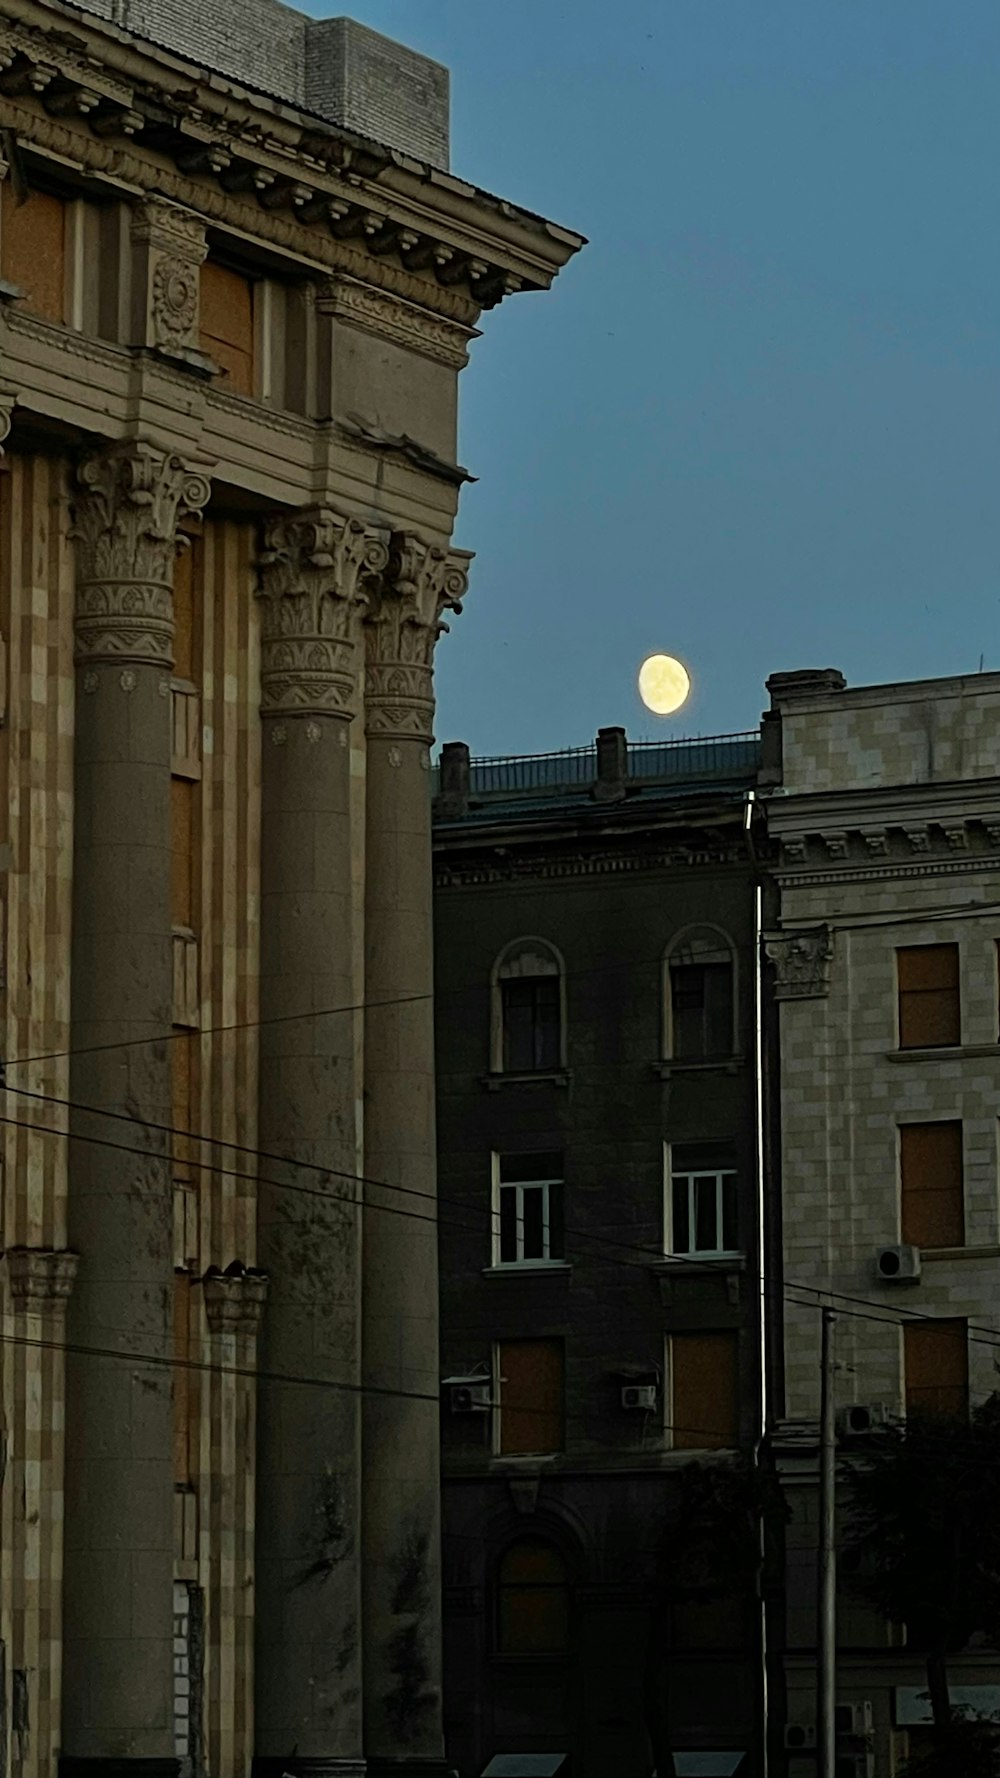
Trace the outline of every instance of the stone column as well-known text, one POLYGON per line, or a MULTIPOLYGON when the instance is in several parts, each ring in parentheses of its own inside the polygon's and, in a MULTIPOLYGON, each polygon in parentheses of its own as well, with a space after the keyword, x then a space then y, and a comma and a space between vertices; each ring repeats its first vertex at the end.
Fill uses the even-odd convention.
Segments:
POLYGON ((359 1479, 360 1457, 360 1210, 355 1196, 357 1098, 353 1015, 352 994, 352 855, 349 728, 360 666, 360 609, 370 581, 387 563, 387 545, 361 523, 322 509, 272 523, 266 534, 260 581, 262 636, 262 821, 258 1257, 271 1282, 261 1341, 258 1438, 255 1774, 362 1774, 359 1479))
POLYGON ((433 712, 432 660, 445 609, 457 610, 467 584, 468 554, 443 550, 411 535, 396 535, 380 598, 366 622, 365 1176, 363 1336, 364 1618, 365 1744, 369 1774, 444 1772, 441 1679, 438 1309, 435 1152, 430 760, 433 712))
POLYGON ((112 1122, 95 1111, 72 1116, 68 1220, 70 1244, 81 1257, 68 1319, 64 1705, 61 1767, 64 1777, 173 1774, 172 1649, 173 1489, 171 1395, 172 1192, 167 1139, 150 1125, 171 1121, 169 1042, 172 1015, 169 821, 171 748, 172 581, 179 515, 203 507, 210 484, 175 457, 134 443, 91 457, 80 467, 75 529, 77 552, 75 771, 71 1098, 78 1104, 127 1115, 132 1123, 112 1122), (129 1154, 105 1142, 145 1151, 129 1154))

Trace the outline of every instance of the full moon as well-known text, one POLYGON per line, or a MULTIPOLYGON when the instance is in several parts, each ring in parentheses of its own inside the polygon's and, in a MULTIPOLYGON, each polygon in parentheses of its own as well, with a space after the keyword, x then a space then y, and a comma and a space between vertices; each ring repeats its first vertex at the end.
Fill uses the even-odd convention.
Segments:
POLYGON ((684 704, 689 694, 691 683, 688 671, 678 659, 664 654, 654 654, 644 659, 638 675, 638 687, 640 695, 647 708, 657 714, 666 715, 674 713, 684 704))

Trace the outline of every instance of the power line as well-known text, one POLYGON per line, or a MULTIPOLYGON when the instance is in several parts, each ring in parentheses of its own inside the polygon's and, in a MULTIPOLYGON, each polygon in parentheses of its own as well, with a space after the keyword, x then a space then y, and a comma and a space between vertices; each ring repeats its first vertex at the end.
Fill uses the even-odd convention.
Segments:
MULTIPOLYGON (((488 979, 455 986, 375 1000, 363 1000, 299 1012, 194 1029, 173 1027, 150 1036, 88 1046, 81 1046, 5 1059, 3 1067, 10 1068, 177 1041, 230 1034, 267 1027, 432 1000, 436 1002, 480 992, 489 985, 488 979)), ((847 932, 926 923, 1000 911, 1000 902, 973 902, 941 906, 907 914, 882 915, 852 922, 839 919, 824 922, 833 932, 847 932)), ((562 973, 565 981, 651 966, 664 966, 668 941, 655 955, 567 969, 562 973)), ((782 929, 794 933, 799 927, 782 929)))
MULTIPOLYGON (((193 1168, 319 1198, 359 1209, 377 1210, 415 1220, 459 1228, 466 1232, 481 1232, 474 1224, 403 1210, 393 1205, 372 1204, 354 1197, 281 1181, 262 1179, 258 1174, 216 1167, 206 1162, 189 1162, 193 1168)), ((718 1264, 692 1256, 667 1254, 631 1243, 617 1242, 565 1224, 565 1233, 602 1246, 621 1249, 621 1255, 603 1256, 607 1263, 629 1265, 649 1277, 653 1265, 674 1265, 687 1273, 696 1270, 718 1277, 718 1264)), ((899 1324, 900 1318, 933 1323, 941 1319, 932 1313, 901 1305, 880 1304, 872 1299, 786 1278, 779 1287, 782 1297, 794 1290, 809 1295, 818 1303, 831 1301, 858 1305, 867 1313, 860 1318, 899 1324)), ((85 1143, 150 1159, 169 1161, 169 1155, 77 1131, 66 1131, 0 1115, 0 1123, 32 1133, 85 1143)), ((396 1192, 433 1201, 433 1195, 355 1174, 316 1168, 388 1192, 396 1192)), ((1000 1330, 965 1321, 971 1337, 973 1330, 987 1337, 980 1343, 1000 1345, 1000 1330)), ((445 1198, 440 1201, 492 1222, 493 1212, 445 1198)), ((771 1284, 763 1288, 773 1296, 779 1294, 771 1284)), ((315 1163, 301 1163, 310 1169, 315 1163)))

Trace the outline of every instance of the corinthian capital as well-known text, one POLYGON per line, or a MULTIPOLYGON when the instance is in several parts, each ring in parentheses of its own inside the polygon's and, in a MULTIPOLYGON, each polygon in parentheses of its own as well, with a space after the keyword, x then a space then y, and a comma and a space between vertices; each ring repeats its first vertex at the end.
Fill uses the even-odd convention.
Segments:
POLYGON ((171 664, 173 656, 173 566, 176 552, 178 520, 185 514, 200 511, 210 496, 208 477, 184 464, 179 457, 158 452, 143 443, 113 448, 86 458, 78 468, 79 495, 75 501, 73 535, 77 542, 76 660, 171 664))
POLYGON ((385 569, 389 556, 387 542, 360 520, 342 517, 325 508, 272 521, 265 529, 258 587, 262 619, 262 713, 349 715, 354 688, 358 614, 367 603, 375 577, 385 569))
POLYGON ((438 636, 449 628, 442 618, 445 611, 458 612, 467 589, 471 552, 446 549, 408 533, 395 533, 392 540, 387 571, 366 622, 366 715, 368 732, 407 736, 428 742, 432 739, 434 649, 438 636))

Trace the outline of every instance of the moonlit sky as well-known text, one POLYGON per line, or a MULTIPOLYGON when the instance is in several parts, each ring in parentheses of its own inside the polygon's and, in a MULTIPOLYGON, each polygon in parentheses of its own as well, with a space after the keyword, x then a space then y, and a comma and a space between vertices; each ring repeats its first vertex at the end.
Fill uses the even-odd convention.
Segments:
POLYGON ((455 541, 478 552, 468 601, 438 651, 439 740, 466 739, 475 754, 531 751, 586 743, 601 725, 623 723, 632 736, 731 732, 757 723, 769 671, 836 664, 858 684, 1000 667, 1000 227, 1000 5, 990 0, 535 0, 355 0, 354 17, 448 64, 452 75, 452 167, 459 175, 587 235, 591 241, 545 295, 515 297, 487 316, 461 386, 460 459, 481 481, 464 491, 455 541), (657 719, 641 707, 634 679, 643 656, 658 649, 680 656, 693 672, 693 696, 675 718, 657 719))

